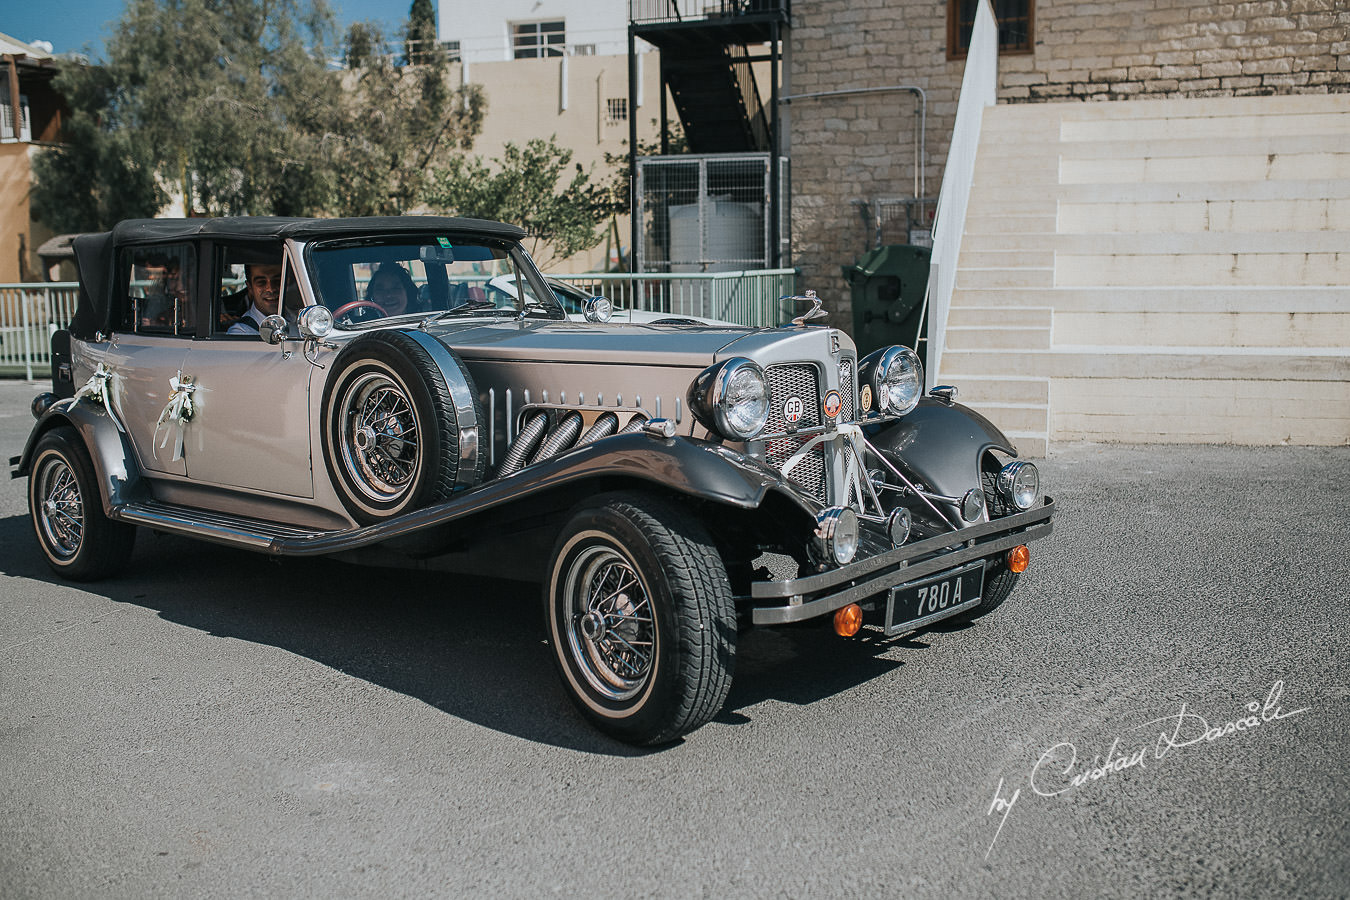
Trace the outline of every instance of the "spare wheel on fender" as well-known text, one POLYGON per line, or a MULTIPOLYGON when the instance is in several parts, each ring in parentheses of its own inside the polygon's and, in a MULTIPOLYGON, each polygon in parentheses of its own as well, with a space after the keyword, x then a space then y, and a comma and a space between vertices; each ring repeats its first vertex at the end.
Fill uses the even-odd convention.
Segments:
POLYGON ((461 360, 448 348, 425 333, 381 330, 354 339, 337 355, 326 383, 322 399, 324 461, 333 484, 349 513, 360 523, 374 523, 450 497, 454 491, 478 484, 483 477, 484 459, 479 450, 479 426, 482 416, 477 390, 461 360))

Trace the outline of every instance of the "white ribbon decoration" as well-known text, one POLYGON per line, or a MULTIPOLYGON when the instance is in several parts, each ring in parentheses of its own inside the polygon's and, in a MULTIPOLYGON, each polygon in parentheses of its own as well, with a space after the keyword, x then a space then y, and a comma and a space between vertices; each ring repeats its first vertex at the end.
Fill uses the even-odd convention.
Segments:
POLYGON ((125 434, 126 430, 113 408, 112 397, 109 385, 113 377, 113 373, 105 364, 100 362, 91 376, 81 388, 73 395, 76 401, 82 398, 87 397, 97 404, 102 405, 118 429, 125 434))
POLYGON ((170 436, 170 426, 176 426, 175 448, 173 452, 172 461, 177 461, 183 458, 183 448, 186 425, 191 419, 195 411, 193 395, 198 388, 190 376, 185 376, 179 371, 176 376, 169 379, 171 389, 168 403, 157 420, 154 438, 158 438, 161 427, 166 430, 161 442, 156 446, 152 437, 152 451, 156 459, 158 450, 166 447, 170 436))

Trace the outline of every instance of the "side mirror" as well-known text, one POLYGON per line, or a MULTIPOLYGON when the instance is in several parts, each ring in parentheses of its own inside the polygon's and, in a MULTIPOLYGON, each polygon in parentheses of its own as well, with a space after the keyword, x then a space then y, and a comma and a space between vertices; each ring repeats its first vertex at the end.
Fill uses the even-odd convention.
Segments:
POLYGON ((608 298, 601 296, 587 298, 583 306, 583 315, 586 321, 596 323, 604 323, 610 321, 613 313, 613 304, 608 298))
POLYGON ((288 337, 288 328, 286 320, 281 315, 271 315, 265 317, 259 328, 259 335, 261 340, 270 345, 279 345, 288 337))

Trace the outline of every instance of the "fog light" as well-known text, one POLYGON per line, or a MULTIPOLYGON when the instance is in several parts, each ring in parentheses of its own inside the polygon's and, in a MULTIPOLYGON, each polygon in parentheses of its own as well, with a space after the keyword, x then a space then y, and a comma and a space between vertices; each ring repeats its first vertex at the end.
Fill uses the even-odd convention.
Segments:
POLYGON ((890 541, 894 547, 902 546, 910 535, 912 528, 912 514, 906 507, 898 507, 889 514, 887 521, 887 530, 890 541))
POLYGON ((846 606, 836 611, 833 618, 833 625, 835 633, 842 637, 851 637, 858 633, 862 625, 863 619, 863 613, 861 607, 855 603, 846 606))
POLYGON ((1007 564, 1010 571, 1016 574, 1024 572, 1029 567, 1029 550, 1026 545, 1020 545, 1008 551, 1006 558, 1007 564))
POLYGON ((850 507, 828 507, 817 516, 817 528, 814 533, 818 549, 827 560, 832 560, 840 566, 850 563, 857 551, 859 542, 859 527, 857 515, 850 507))
POLYGON ((982 489, 972 489, 966 493, 961 502, 961 514, 963 519, 968 522, 976 522, 982 518, 985 507, 985 499, 982 489))

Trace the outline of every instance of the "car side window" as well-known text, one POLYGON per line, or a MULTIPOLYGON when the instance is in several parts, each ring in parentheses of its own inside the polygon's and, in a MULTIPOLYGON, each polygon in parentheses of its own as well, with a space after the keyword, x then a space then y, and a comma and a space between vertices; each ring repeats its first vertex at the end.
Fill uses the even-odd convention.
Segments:
POLYGON ((121 252, 119 271, 124 286, 122 324, 125 330, 138 333, 192 337, 196 323, 193 286, 197 269, 195 248, 190 243, 127 248, 121 252))
MULTIPOLYGON (((278 313, 282 290, 283 268, 282 264, 283 250, 280 245, 269 242, 265 244, 216 245, 215 275, 211 293, 213 312, 212 331, 217 334, 242 335, 256 335, 262 317, 278 313)), ((286 318, 291 321, 303 301, 292 272, 286 279, 284 297, 286 318)))

